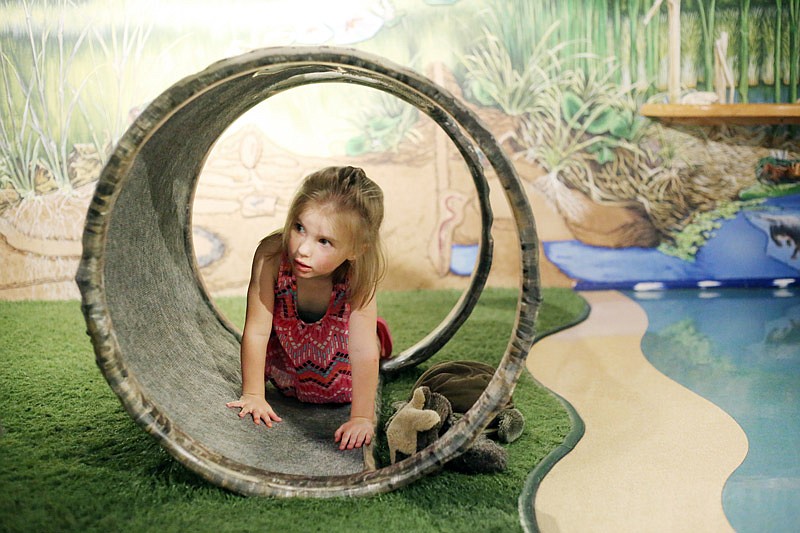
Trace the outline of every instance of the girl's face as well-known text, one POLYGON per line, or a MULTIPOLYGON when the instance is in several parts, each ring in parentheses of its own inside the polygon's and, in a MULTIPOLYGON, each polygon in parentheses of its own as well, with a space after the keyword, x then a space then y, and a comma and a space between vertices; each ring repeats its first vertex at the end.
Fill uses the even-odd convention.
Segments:
POLYGON ((289 238, 289 253, 293 271, 297 278, 309 279, 330 277, 337 268, 346 260, 353 260, 355 256, 352 252, 351 239, 341 228, 345 224, 337 224, 339 217, 346 215, 335 213, 331 210, 312 205, 307 207, 293 224, 289 238))

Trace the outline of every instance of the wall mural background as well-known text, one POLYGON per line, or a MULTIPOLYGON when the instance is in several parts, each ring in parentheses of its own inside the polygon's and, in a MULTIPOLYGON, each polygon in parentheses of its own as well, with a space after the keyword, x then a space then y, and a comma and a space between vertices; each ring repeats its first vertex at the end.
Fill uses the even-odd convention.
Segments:
MULTIPOLYGON (((800 85, 800 0, 560 0, 462 0, 240 1, 221 4, 209 1, 22 0, 0 2, 0 299, 79 297, 73 280, 80 254, 83 219, 98 175, 117 139, 148 103, 170 85, 220 59, 261 47, 299 44, 347 46, 373 52, 426 75, 467 102, 499 140, 517 168, 531 199, 543 247, 542 276, 544 285, 585 288, 795 283, 800 267, 800 126, 669 126, 638 114, 641 104, 677 98, 684 102, 797 102, 800 85), (680 41, 679 84, 669 80, 670 27, 680 41)), ((205 282, 212 294, 244 294, 251 256, 258 240, 283 222, 293 190, 304 175, 326 164, 360 165, 383 187, 387 197, 386 238, 391 260, 386 289, 464 287, 474 260, 480 221, 470 175, 450 139, 415 108, 379 91, 340 84, 305 86, 270 98, 234 122, 211 151, 201 175, 193 207, 195 250, 205 282)), ((496 179, 491 181, 496 253, 489 285, 517 286, 516 231, 496 179)))

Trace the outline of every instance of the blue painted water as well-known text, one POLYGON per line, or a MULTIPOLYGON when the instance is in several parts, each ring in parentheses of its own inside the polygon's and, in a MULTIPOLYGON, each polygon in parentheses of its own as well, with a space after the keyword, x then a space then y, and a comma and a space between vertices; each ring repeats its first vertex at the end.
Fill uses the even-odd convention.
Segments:
POLYGON ((720 227, 697 253, 693 262, 667 255, 654 248, 628 248, 616 249, 590 246, 574 240, 544 242, 546 257, 576 282, 576 289, 630 289, 643 282, 654 282, 673 287, 695 287, 699 283, 711 280, 730 286, 772 286, 775 280, 796 283, 800 277, 800 242, 789 241, 786 237, 770 238, 770 226, 783 223, 800 232, 800 194, 769 199, 759 208, 739 212, 733 219, 720 221, 720 227))
POLYGON ((723 289, 714 291, 674 290, 645 293, 626 292, 646 311, 649 323, 642 344, 643 353, 658 370, 717 405, 735 419, 747 435, 749 450, 743 463, 730 477, 723 491, 723 508, 736 532, 800 532, 800 291, 793 289, 723 289))

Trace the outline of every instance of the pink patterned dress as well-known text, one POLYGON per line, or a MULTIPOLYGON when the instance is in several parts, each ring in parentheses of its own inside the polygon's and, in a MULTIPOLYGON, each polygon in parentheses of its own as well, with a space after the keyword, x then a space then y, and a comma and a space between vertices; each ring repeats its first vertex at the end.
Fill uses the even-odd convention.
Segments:
POLYGON ((327 311, 321 319, 313 323, 306 323, 299 317, 297 307, 297 284, 288 259, 284 256, 281 261, 275 287, 272 333, 268 342, 265 375, 283 394, 311 403, 350 403, 352 396, 352 376, 348 350, 350 306, 346 299, 347 283, 334 284, 327 311))

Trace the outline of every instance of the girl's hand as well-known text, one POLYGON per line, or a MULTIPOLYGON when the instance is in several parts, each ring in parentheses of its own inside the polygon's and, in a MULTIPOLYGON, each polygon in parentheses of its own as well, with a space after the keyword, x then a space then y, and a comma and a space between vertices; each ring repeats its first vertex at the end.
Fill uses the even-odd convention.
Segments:
POLYGON ((263 395, 249 394, 243 394, 239 400, 226 403, 226 406, 230 408, 240 408, 239 417, 244 418, 247 414, 251 414, 255 424, 260 426, 262 419, 266 426, 272 428, 273 422, 281 422, 282 420, 274 411, 265 399, 263 395))
POLYGON ((374 430, 373 423, 369 418, 363 417, 352 417, 336 430, 335 435, 335 441, 340 443, 339 450, 359 448, 363 445, 370 445, 374 430))

